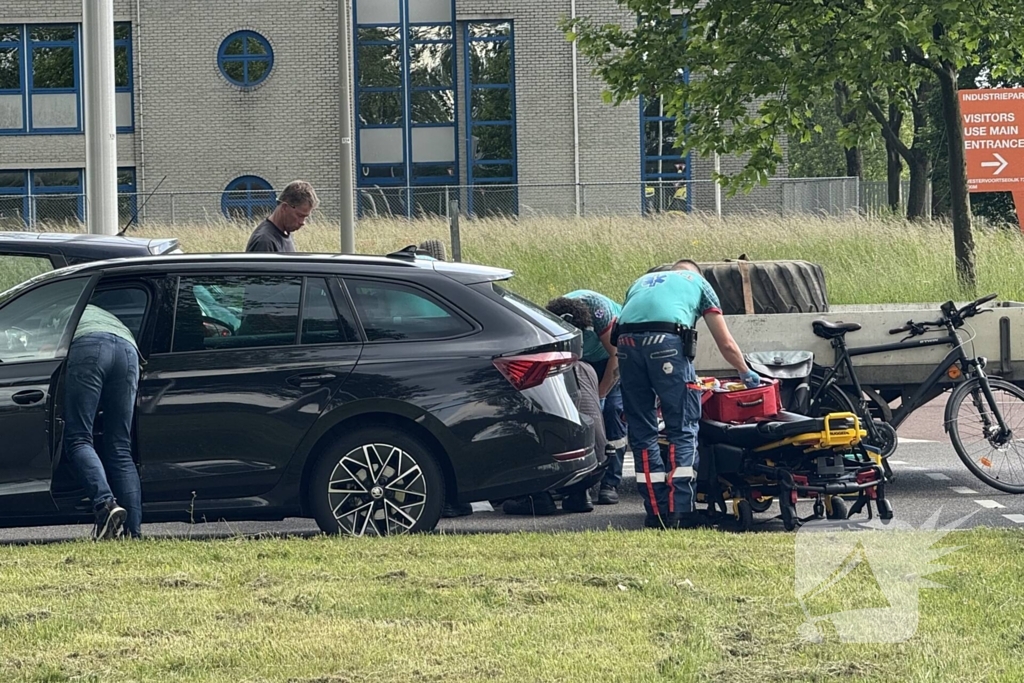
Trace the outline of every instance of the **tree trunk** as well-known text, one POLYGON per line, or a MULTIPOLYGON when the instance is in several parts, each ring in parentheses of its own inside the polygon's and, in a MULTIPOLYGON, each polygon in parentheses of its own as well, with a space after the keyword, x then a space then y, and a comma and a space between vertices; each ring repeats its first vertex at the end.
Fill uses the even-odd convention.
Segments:
MULTIPOLYGON (((885 143, 886 149, 887 165, 886 169, 887 175, 887 200, 890 210, 895 214, 899 213, 901 201, 901 187, 902 161, 898 148, 887 139, 885 143)), ((888 114, 890 128, 898 134, 902 126, 903 114, 898 105, 890 103, 888 114)), ((895 96, 890 94, 890 98, 895 96)))
POLYGON ((846 172, 846 176, 861 178, 863 170, 863 155, 860 147, 845 148, 846 172))
POLYGON ((912 220, 920 220, 928 216, 928 186, 931 174, 931 162, 926 152, 915 146, 913 157, 913 163, 908 164, 910 172, 910 185, 907 203, 907 219, 912 220))
POLYGON ((957 72, 955 66, 943 62, 941 70, 937 71, 941 92, 943 120, 947 141, 949 168, 949 188, 957 275, 961 285, 972 295, 977 284, 975 261, 975 248, 972 232, 972 219, 968 192, 964 134, 961 110, 958 93, 957 72))

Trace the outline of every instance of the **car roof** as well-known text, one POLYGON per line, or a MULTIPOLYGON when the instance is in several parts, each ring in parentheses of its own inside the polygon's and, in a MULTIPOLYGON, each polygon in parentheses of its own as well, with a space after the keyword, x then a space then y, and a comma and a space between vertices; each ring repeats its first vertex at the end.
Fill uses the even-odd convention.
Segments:
MULTIPOLYGON (((278 268, 304 270, 317 266, 341 267, 346 266, 365 266, 410 271, 407 269, 434 271, 466 284, 503 280, 510 278, 513 274, 512 270, 482 265, 448 262, 403 255, 380 256, 376 255, 316 254, 298 253, 188 253, 112 259, 92 262, 72 267, 75 273, 80 275, 96 271, 113 272, 146 270, 154 266, 161 270, 195 267, 203 269, 220 266, 237 266, 247 270, 260 271, 278 268)), ((50 272, 55 277, 70 270, 65 268, 50 272)))
POLYGON ((51 246, 67 255, 86 258, 111 258, 113 254, 121 255, 152 254, 154 250, 159 253, 171 250, 179 245, 177 238, 147 238, 116 235, 105 235, 81 233, 33 232, 0 232, 0 247, 18 246, 31 247, 33 251, 45 251, 51 246))

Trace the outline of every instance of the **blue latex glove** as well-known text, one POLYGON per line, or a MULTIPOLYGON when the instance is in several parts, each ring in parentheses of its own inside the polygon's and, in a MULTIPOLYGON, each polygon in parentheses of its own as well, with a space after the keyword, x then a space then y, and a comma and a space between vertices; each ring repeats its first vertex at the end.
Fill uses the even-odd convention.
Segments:
POLYGON ((755 388, 760 386, 761 380, 760 376, 752 370, 748 370, 739 377, 747 388, 755 388))

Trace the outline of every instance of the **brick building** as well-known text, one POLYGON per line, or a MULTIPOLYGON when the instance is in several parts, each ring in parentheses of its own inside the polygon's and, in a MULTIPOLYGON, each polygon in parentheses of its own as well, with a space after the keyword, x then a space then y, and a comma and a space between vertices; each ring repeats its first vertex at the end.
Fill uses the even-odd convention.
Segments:
MULTIPOLYGON (((444 213, 447 200, 460 199, 462 210, 476 214, 634 210, 668 208, 681 180, 710 177, 710 160, 697 160, 692 168, 672 150, 673 123, 659 116, 657 101, 612 107, 601 102, 601 85, 581 58, 574 67, 572 48, 557 29, 558 18, 570 12, 570 0, 355 0, 350 6, 353 50, 356 168, 361 213, 444 213)), ((131 215, 136 198, 161 186, 145 209, 147 218, 184 220, 223 214, 249 219, 273 203, 273 191, 295 177, 310 180, 320 191, 328 214, 338 199, 338 2, 247 0, 114 0, 115 16, 119 190, 124 193, 122 215, 131 215)), ((85 143, 82 129, 81 0, 5 0, 0 6, 0 221, 83 217, 85 143)), ((631 21, 613 0, 577 0, 577 12, 604 21, 631 21)), ((710 202, 710 188, 703 199, 694 192, 677 208, 710 202)))

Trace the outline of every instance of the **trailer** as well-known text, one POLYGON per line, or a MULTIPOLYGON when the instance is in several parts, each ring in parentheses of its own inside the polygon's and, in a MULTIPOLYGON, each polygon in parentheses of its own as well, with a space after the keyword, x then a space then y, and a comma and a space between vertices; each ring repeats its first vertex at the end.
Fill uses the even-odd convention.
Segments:
MULTIPOLYGON (((892 344, 907 335, 891 335, 890 330, 904 326, 910 320, 917 322, 934 320, 940 317, 940 303, 893 304, 830 306, 827 313, 734 314, 725 316, 730 331, 744 353, 786 350, 805 350, 813 353, 815 365, 831 366, 836 361, 832 342, 812 334, 812 321, 821 319, 833 322, 857 322, 863 328, 846 334, 846 343, 851 349, 892 344)), ((987 305, 994 310, 972 317, 959 332, 968 356, 983 356, 989 361, 985 372, 1024 388, 1024 303, 996 300, 987 305)), ((853 357, 853 364, 867 396, 881 412, 898 404, 901 397, 912 394, 928 377, 951 349, 945 345, 924 346, 853 357)), ((698 350, 695 366, 700 375, 727 376, 736 372, 723 358, 702 319, 698 324, 698 350)), ((956 384, 957 379, 947 376, 933 393, 936 397, 956 384)), ((945 331, 932 331, 914 340, 944 337, 945 331)))

